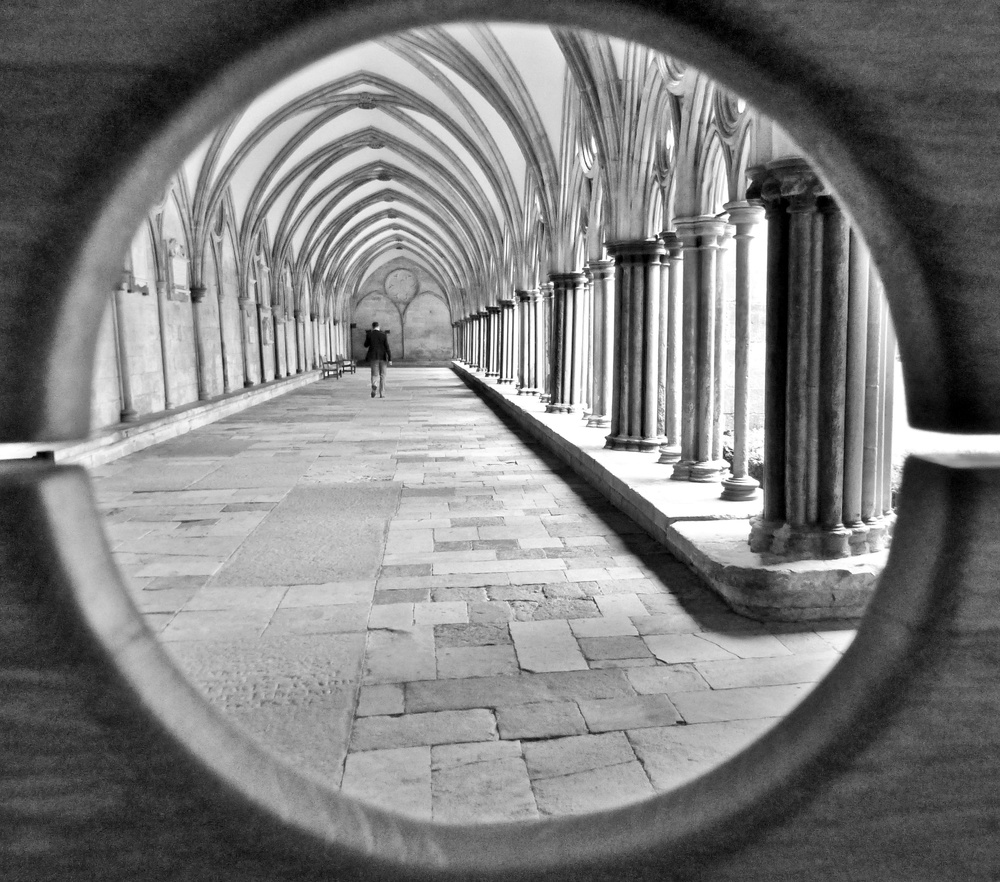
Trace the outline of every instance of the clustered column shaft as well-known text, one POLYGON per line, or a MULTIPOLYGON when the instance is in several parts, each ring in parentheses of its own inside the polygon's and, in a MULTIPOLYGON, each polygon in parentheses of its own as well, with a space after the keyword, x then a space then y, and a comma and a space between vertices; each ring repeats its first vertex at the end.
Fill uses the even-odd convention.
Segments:
POLYGON ((676 220, 677 231, 684 252, 682 340, 682 398, 681 455, 672 472, 672 479, 711 482, 721 480, 728 467, 722 456, 722 396, 724 304, 721 270, 721 250, 727 235, 727 223, 714 217, 697 217, 676 220))
POLYGON ((551 354, 554 292, 554 286, 550 281, 540 285, 539 294, 539 322, 538 353, 540 400, 545 403, 551 400, 552 388, 552 358, 551 354))
POLYGON ((751 525, 750 548, 791 557, 832 558, 883 548, 891 520, 891 407, 894 342, 879 283, 860 238, 851 233, 845 217, 808 165, 800 160, 783 160, 753 171, 751 194, 762 198, 769 223, 767 331, 766 348, 764 513, 751 525))
POLYGON ((610 427, 610 410, 613 393, 614 325, 615 297, 614 292, 615 264, 613 260, 594 260, 587 265, 591 278, 592 375, 591 394, 591 412, 586 426, 604 429, 610 427))
POLYGON ((657 403, 659 379, 658 351, 661 257, 665 250, 657 240, 614 244, 608 249, 616 262, 613 379, 611 423, 605 446, 612 449, 649 451, 658 447, 657 424, 657 403))
POLYGON ((498 383, 514 383, 515 368, 516 320, 515 302, 512 298, 500 301, 500 340, 501 352, 498 383))
POLYGON ((584 349, 583 340, 586 276, 582 273, 561 273, 550 276, 554 289, 550 358, 551 390, 546 412, 581 413, 584 404, 583 369, 584 349))
POLYGON ((682 250, 680 240, 674 232, 666 231, 660 235, 665 251, 662 257, 660 331, 659 347, 660 359, 660 386, 661 392, 658 396, 658 433, 661 439, 659 463, 672 464, 681 460, 681 442, 680 437, 682 394, 682 316, 683 308, 682 285, 682 250), (662 399, 662 413, 659 403, 662 399))
POLYGON ((532 292, 525 290, 518 290, 516 294, 518 305, 518 395, 537 394, 534 364, 534 330, 536 318, 532 302, 532 292))

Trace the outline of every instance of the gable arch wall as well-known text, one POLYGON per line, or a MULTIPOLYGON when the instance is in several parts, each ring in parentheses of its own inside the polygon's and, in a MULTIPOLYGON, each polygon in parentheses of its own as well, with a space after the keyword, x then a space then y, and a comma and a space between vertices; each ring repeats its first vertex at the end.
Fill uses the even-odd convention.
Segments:
MULTIPOLYGON (((770 880, 775 878, 994 879, 1000 862, 996 836, 1000 708, 996 566, 1000 490, 995 457, 911 464, 895 553, 880 593, 845 667, 783 729, 785 754, 809 751, 821 700, 858 708, 852 724, 790 778, 757 791, 743 815, 700 829, 697 789, 642 810, 645 835, 661 827, 669 832, 639 857, 617 850, 570 870, 574 849, 555 850, 549 878, 770 880), (691 819, 684 837, 668 839, 680 815, 691 819)), ((999 27, 989 5, 962 1, 948 8, 953 27, 939 28, 940 5, 920 0, 900 10, 871 4, 781 0, 763 7, 723 3, 711 6, 625 7, 616 26, 651 40, 679 41, 751 91, 774 87, 770 108, 781 110, 835 182, 881 264, 900 331, 911 417, 921 427, 983 433, 1000 430, 1000 323, 992 293, 1000 282, 999 207, 980 196, 1000 189, 994 134, 1000 124, 1000 91, 999 27), (839 96, 821 107, 808 102, 818 94, 839 96)), ((0 865, 12 879, 155 879, 168 865, 190 879, 366 878, 371 860, 328 843, 306 814, 279 821, 274 806, 293 781, 242 791, 223 781, 130 683, 102 628, 120 620, 119 645, 131 646, 136 678, 155 655, 120 607, 82 608, 72 587, 115 576, 81 550, 93 515, 79 471, 34 463, 3 466, 3 609, 9 625, 2 651, 5 682, 17 713, 6 717, 2 779, 9 792, 30 796, 9 801, 0 865), (78 516, 73 529, 59 516, 78 516)), ((175 0, 171 5, 127 0, 96 16, 52 2, 19 6, 0 38, 4 74, 12 86, 0 94, 10 130, 0 145, 0 211, 16 223, 3 223, 0 431, 6 440, 40 442, 86 435, 92 396, 68 394, 67 364, 88 364, 98 326, 67 287, 67 279, 92 281, 105 298, 121 269, 119 256, 82 260, 85 241, 119 241, 93 225, 99 205, 93 194, 114 188, 152 131, 230 64, 311 20, 307 11, 275 0, 245 0, 236 22, 222 0, 175 0), (38 114, 30 96, 47 97, 48 113, 38 114), (169 71, 175 88, 156 88, 169 71)), ((190 357, 178 370, 174 404, 198 391, 186 302, 159 300, 190 357)), ((148 194, 132 181, 113 220, 137 223, 148 194)), ((752 782, 762 759, 781 764, 764 746, 727 771, 752 782)), ((392 859, 433 865, 439 841, 425 849, 399 846, 392 859)), ((386 12, 354 14, 337 25, 345 40, 386 12)), ((395 842, 414 832, 385 819, 367 829, 395 842)), ((163 162, 174 162, 195 136, 173 133, 163 162)), ((585 838, 565 827, 566 842, 585 851, 585 838)), ((219 121, 210 101, 198 106, 201 119, 219 121)), ((507 12, 530 18, 538 12, 513 2, 507 12)), ((413 876, 391 865, 379 867, 387 878, 413 876)), ((173 698, 177 714, 192 708, 180 691, 173 698)), ((593 20, 570 5, 566 22, 593 20)), ((734 790, 718 790, 718 799, 737 800, 734 790)), ((530 834, 518 846, 536 855, 530 834)), ((725 777, 695 785, 709 792, 725 777)), ((680 192, 676 216, 688 216, 680 192)))

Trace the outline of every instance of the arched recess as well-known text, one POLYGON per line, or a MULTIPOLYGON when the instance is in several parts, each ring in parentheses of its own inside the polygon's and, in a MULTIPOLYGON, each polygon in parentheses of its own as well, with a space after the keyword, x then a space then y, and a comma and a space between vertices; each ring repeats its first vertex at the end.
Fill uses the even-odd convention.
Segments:
POLYGON ((368 351, 364 346, 365 331, 369 329, 373 321, 378 321, 382 330, 389 334, 389 342, 394 358, 402 358, 402 352, 395 351, 403 346, 398 342, 401 337, 402 317, 397 305, 382 291, 371 291, 360 299, 354 308, 351 323, 357 326, 351 329, 351 356, 359 361, 363 361, 368 351))
POLYGON ((436 292, 420 291, 407 306, 402 314, 403 326, 403 346, 401 356, 409 362, 446 362, 452 357, 452 332, 448 307, 443 297, 436 292))

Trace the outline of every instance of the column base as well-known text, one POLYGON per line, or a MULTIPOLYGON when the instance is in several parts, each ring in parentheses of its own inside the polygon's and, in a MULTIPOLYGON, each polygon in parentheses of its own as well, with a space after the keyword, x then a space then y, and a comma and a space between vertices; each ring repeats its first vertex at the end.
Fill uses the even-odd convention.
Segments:
POLYGON ((619 436, 607 436, 605 446, 606 449, 621 450, 632 452, 647 452, 657 449, 660 443, 655 439, 649 439, 618 435, 619 436))
POLYGON ((206 392, 199 392, 198 397, 198 401, 207 401, 211 400, 212 396, 211 396, 206 392))
POLYGON ((659 448, 660 452, 658 463, 663 464, 673 464, 678 463, 681 459, 681 451, 679 445, 661 444, 659 448))
POLYGON ((133 409, 128 409, 120 411, 120 422, 133 422, 139 420, 139 413, 133 409))
POLYGON ((824 559, 838 559, 879 551, 885 547, 888 530, 881 524, 846 527, 842 526, 829 529, 811 525, 795 526, 785 523, 767 522, 759 518, 752 520, 749 541, 750 551, 779 557, 785 560, 824 559))
POLYGON ((706 483, 718 482, 722 480, 729 468, 728 464, 723 460, 716 461, 705 461, 693 463, 690 468, 690 475, 689 480, 693 482, 706 483))
POLYGON ((721 482, 724 488, 720 498, 727 501, 744 501, 755 497, 760 483, 748 476, 744 476, 739 478, 731 476, 721 482))
POLYGON ((556 403, 550 402, 546 404, 545 411, 547 413, 569 413, 569 406, 561 403, 556 403))
POLYGON ((695 462, 689 460, 684 460, 682 459, 674 464, 671 476, 671 480, 677 480, 690 481, 691 469, 695 462))
POLYGON ((486 370, 485 375, 488 378, 496 378, 500 377, 499 372, 486 370))
POLYGON ((530 387, 520 387, 517 391, 517 395, 538 395, 538 390, 534 388, 530 387))
POLYGON ((591 414, 588 419, 587 426, 589 428, 597 428, 601 429, 610 427, 610 420, 608 416, 591 414))

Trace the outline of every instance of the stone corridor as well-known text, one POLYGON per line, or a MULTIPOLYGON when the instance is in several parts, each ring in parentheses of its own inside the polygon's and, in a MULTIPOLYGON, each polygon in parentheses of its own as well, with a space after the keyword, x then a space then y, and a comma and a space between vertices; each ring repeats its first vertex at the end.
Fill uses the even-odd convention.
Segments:
POLYGON ((149 625, 214 706, 298 768, 383 808, 441 822, 499 821, 580 813, 637 801, 691 779, 748 743, 790 709, 837 660, 854 633, 843 625, 762 625, 730 613, 693 575, 571 472, 511 430, 446 368, 401 368, 392 370, 387 400, 369 399, 366 372, 312 385, 91 471, 114 554, 149 625))

